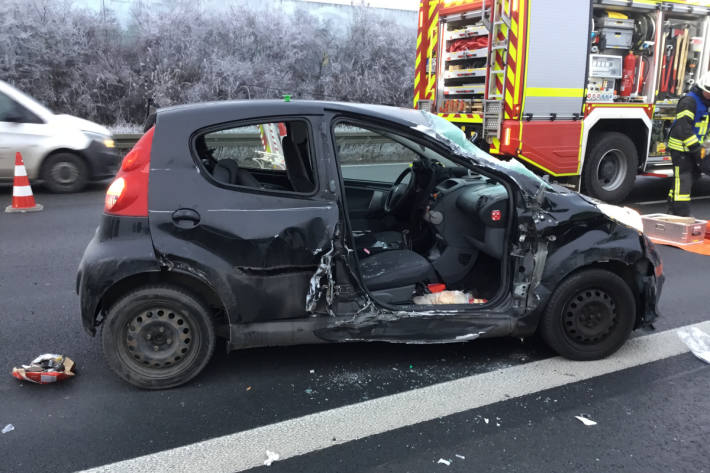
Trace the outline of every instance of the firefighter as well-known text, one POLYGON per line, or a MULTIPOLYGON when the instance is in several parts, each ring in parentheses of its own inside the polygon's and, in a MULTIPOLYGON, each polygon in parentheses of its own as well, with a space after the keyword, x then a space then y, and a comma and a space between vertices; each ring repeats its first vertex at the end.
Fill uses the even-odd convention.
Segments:
POLYGON ((702 145, 708 129, 708 107, 710 107, 710 72, 704 74, 688 93, 678 101, 675 120, 671 127, 667 146, 670 150, 674 171, 674 182, 669 192, 669 213, 681 216, 690 216, 690 194, 693 183, 701 176, 701 161, 704 156, 702 145))

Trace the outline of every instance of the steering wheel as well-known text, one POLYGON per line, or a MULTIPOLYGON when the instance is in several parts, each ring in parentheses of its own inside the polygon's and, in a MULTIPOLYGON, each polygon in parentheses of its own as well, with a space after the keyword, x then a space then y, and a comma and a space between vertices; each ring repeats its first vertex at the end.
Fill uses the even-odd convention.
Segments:
POLYGON ((414 191, 415 185, 414 173, 412 167, 408 167, 402 171, 393 184, 389 191, 384 204, 384 209, 385 213, 389 214, 397 212, 410 194, 414 191), (411 173, 411 177, 407 183, 403 182, 406 177, 410 175, 411 173))

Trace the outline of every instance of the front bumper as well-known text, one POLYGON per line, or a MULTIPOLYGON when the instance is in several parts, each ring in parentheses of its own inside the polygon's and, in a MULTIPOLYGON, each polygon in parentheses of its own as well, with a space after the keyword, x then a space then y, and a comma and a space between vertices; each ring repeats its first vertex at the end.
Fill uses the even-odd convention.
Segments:
POLYGON ((99 180, 112 177, 116 174, 121 158, 117 151, 113 148, 107 148, 103 143, 94 140, 83 152, 89 165, 90 171, 90 180, 99 180))
POLYGON ((639 326, 649 326, 658 318, 659 314, 658 308, 663 286, 665 279, 662 262, 654 244, 644 234, 641 239, 644 250, 645 259, 650 263, 652 271, 649 275, 647 270, 644 274, 639 274, 640 280, 640 290, 641 303, 640 311, 639 326))

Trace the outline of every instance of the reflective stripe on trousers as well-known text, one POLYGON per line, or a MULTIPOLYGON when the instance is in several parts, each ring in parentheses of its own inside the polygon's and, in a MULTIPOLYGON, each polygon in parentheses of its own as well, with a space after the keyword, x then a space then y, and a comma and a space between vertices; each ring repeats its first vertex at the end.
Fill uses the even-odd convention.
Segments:
POLYGON ((699 176, 699 172, 698 165, 695 161, 692 156, 687 153, 670 150, 674 168, 673 184, 668 195, 671 206, 671 213, 677 215, 686 216, 690 215, 690 210, 691 190, 694 182, 699 176))

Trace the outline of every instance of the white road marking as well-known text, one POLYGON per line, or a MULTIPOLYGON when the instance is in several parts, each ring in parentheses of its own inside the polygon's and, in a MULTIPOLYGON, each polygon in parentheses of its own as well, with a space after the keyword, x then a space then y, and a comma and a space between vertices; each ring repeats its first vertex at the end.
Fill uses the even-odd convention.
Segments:
MULTIPOLYGON (((469 410, 635 367, 688 352, 688 347, 683 344, 674 329, 629 340, 617 353, 606 359, 592 362, 575 362, 556 357, 463 378, 308 415, 188 445, 86 470, 91 473, 106 472, 219 472, 232 473, 263 465, 266 450, 275 450, 285 459, 320 450, 332 446, 469 410)), ((688 326, 710 331, 710 320, 688 326)))

